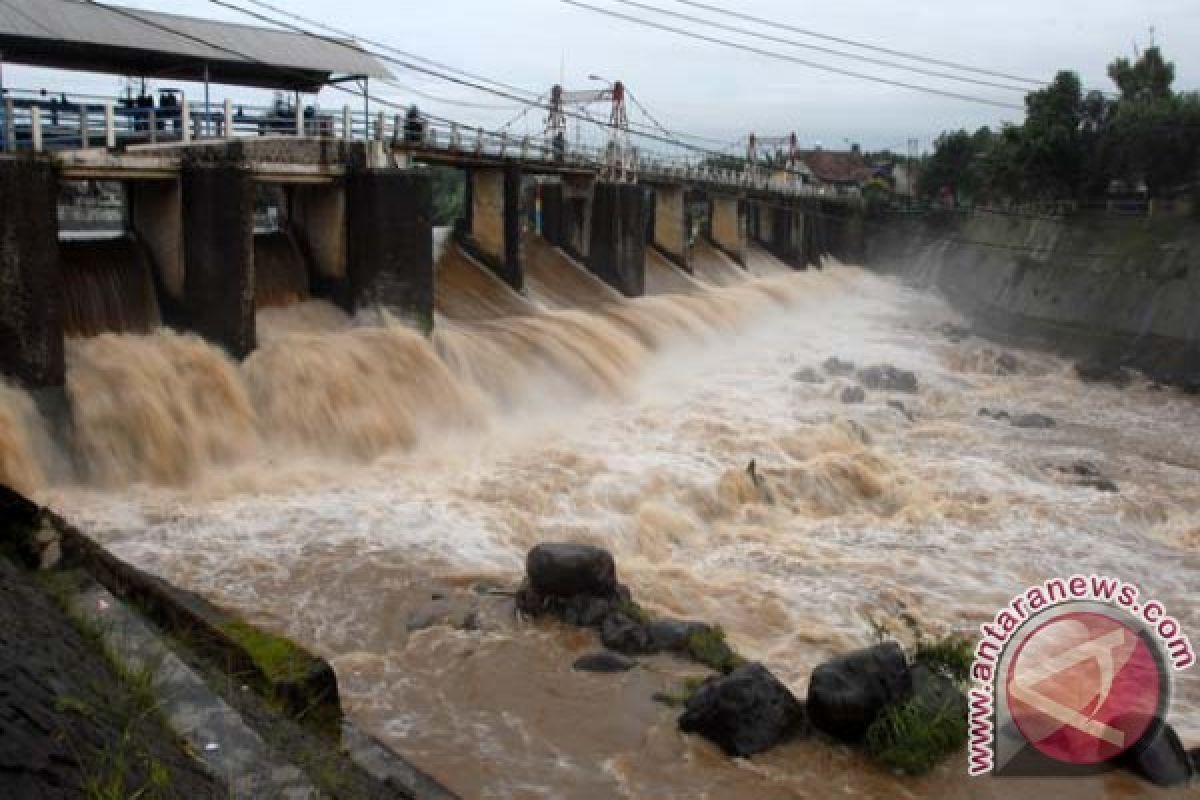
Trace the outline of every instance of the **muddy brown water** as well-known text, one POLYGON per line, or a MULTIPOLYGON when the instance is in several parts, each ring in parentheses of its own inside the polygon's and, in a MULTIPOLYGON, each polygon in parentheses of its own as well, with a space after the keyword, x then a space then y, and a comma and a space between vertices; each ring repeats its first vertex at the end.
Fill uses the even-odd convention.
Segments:
MULTIPOLYGON (((967 779, 963 756, 918 779, 897 777, 825 742, 796 742, 750 760, 730 760, 699 738, 679 734, 674 712, 650 699, 694 671, 664 656, 620 677, 575 673, 570 663, 597 645, 589 633, 512 619, 496 596, 480 630, 408 629, 409 615, 436 594, 478 584, 515 588, 528 547, 542 540, 574 540, 607 546, 636 597, 652 611, 720 622, 742 653, 763 661, 802 697, 812 667, 834 653, 870 643, 879 624, 906 636, 900 617, 911 614, 930 633, 974 629, 1020 589, 1050 577, 1097 571, 1136 582, 1200 637, 1200 439, 1200 405, 1192 398, 1139 383, 1124 391, 1078 383, 1065 361, 1017 350, 1018 373, 998 375, 998 348, 976 338, 951 343, 936 328, 956 318, 941 301, 850 265, 790 274, 759 250, 750 252, 749 280, 715 288, 655 260, 656 287, 685 289, 632 301, 609 298, 576 273, 556 254, 543 252, 532 298, 513 298, 459 255, 441 265, 464 296, 439 302, 440 326, 430 341, 398 326, 359 324, 319 301, 260 314, 261 349, 238 366, 195 337, 171 334, 104 336, 69 343, 69 387, 79 415, 71 453, 56 452, 24 392, 0 388, 0 477, 35 493, 133 562, 306 643, 335 664, 348 713, 405 755, 467 798, 1141 797, 1153 790, 1122 774, 1073 783, 967 779), (790 376, 833 355, 862 364, 886 362, 918 372, 922 387, 916 396, 869 392, 866 404, 846 407, 838 399, 844 378, 813 386, 790 376), (1121 487, 1109 495, 1068 484, 1054 465, 1089 459, 1121 487), (1021 430, 976 415, 983 407, 1046 413, 1060 422, 1053 430, 1021 430), (754 502, 742 470, 755 458, 776 497, 771 506, 754 502), (884 405, 886 398, 903 401, 913 420, 884 405), (567 308, 568 297, 592 298, 584 308, 567 308)), ((1172 719, 1190 745, 1200 745, 1200 683, 1195 669, 1176 680, 1172 719)))

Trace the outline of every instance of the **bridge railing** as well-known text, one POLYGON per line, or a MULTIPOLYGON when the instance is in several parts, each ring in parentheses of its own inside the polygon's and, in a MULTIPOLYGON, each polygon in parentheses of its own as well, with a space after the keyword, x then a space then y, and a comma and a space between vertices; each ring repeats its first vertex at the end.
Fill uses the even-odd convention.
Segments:
POLYGON ((468 126, 435 115, 397 113, 394 107, 383 110, 287 105, 258 106, 225 99, 217 103, 193 103, 183 94, 171 95, 167 101, 80 95, 50 95, 44 91, 6 90, 0 108, 0 151, 62 151, 125 147, 240 137, 289 136, 323 137, 357 141, 375 140, 397 149, 556 164, 592 170, 611 180, 635 180, 639 175, 660 180, 687 180, 740 189, 756 189, 801 196, 826 196, 838 194, 828 187, 816 187, 770 175, 752 165, 739 170, 711 167, 693 156, 646 153, 634 147, 613 142, 602 147, 539 135, 525 135, 468 126))

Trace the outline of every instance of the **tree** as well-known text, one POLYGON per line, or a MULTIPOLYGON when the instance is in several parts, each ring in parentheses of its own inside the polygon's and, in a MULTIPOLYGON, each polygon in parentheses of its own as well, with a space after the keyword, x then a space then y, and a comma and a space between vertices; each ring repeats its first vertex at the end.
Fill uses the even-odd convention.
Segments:
POLYGON ((974 139, 965 129, 955 132, 942 134, 935 142, 935 150, 921 170, 919 178, 918 195, 925 199, 935 199, 947 191, 957 201, 971 198, 977 186, 977 175, 974 162, 979 152, 974 139))
POLYGON ((1127 58, 1118 58, 1108 66, 1107 74, 1120 90, 1122 100, 1141 102, 1167 99, 1172 95, 1171 89, 1175 76, 1175 68, 1173 63, 1164 61, 1160 49, 1155 45, 1146 50, 1136 62, 1132 63, 1127 58))

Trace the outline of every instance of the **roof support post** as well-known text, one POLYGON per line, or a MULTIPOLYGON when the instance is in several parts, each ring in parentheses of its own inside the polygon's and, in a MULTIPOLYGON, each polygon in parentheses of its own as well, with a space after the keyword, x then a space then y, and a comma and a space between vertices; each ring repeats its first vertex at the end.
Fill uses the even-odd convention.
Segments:
POLYGON ((386 120, 384 111, 379 111, 376 118, 375 135, 376 140, 381 142, 385 140, 385 130, 386 120))
POLYGON ((5 96, 3 100, 4 117, 3 122, 3 149, 7 152, 13 152, 16 148, 15 131, 14 104, 12 98, 5 96))
POLYGON ((43 148, 43 140, 41 118, 41 108, 35 104, 31 108, 31 139, 34 152, 42 152, 43 148))
POLYGON ((301 92, 295 91, 295 135, 302 138, 305 134, 304 123, 304 114, 302 104, 301 92))
POLYGON ((231 98, 226 98, 224 101, 223 126, 222 134, 223 138, 231 138, 233 135, 233 106, 231 98))
POLYGON ((203 122, 200 139, 210 135, 209 129, 211 116, 210 93, 210 73, 208 63, 205 63, 203 80, 204 84, 204 113, 202 118, 203 122))
POLYGON ((79 111, 79 120, 80 148, 84 150, 89 149, 90 144, 89 141, 90 134, 88 120, 88 106, 82 103, 78 105, 79 111))
POLYGON ((104 108, 105 142, 107 149, 112 150, 116 148, 116 136, 114 107, 112 101, 105 101, 104 108))
POLYGON ((185 143, 191 141, 192 137, 190 105, 186 97, 181 95, 180 112, 181 140, 185 143))
POLYGON ((353 126, 352 113, 349 105, 347 103, 343 108, 342 135, 344 140, 351 140, 353 137, 353 126))

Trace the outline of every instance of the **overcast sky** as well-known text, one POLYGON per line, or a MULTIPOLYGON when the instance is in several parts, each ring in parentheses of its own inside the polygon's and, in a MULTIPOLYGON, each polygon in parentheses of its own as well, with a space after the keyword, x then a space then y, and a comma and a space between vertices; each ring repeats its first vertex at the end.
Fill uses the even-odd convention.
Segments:
MULTIPOLYGON (((648 29, 550 0, 463 0, 423 3, 368 0, 273 0, 277 5, 466 70, 541 92, 564 76, 567 88, 586 88, 590 73, 623 80, 658 119, 671 128, 732 141, 752 131, 762 134, 798 133, 803 143, 839 147, 848 139, 870 148, 903 148, 907 137, 919 138, 923 148, 943 129, 1020 121, 1021 112, 885 86, 648 29)), ((1110 88, 1104 66, 1117 55, 1131 55, 1135 42, 1144 47, 1152 35, 1177 66, 1177 88, 1200 88, 1200 3, 1195 0, 1014 0, 979 2, 964 0, 846 0, 800 3, 789 0, 711 0, 714 4, 831 35, 1017 75, 1049 79, 1060 67, 1078 70, 1087 86, 1110 88)), ((707 33, 862 72, 1020 104, 1020 93, 947 81, 708 29, 707 33)), ((71 76, 11 66, 4 73, 5 85, 59 90, 66 76, 71 90, 116 93, 116 78, 71 76)), ((468 122, 497 125, 514 115, 513 109, 452 106, 381 85, 378 93, 468 122)), ((245 22, 249 19, 204 0, 122 0, 122 5, 245 22)), ((508 102, 393 68, 399 83, 440 97, 493 106, 508 102)), ((648 13, 606 0, 587 0, 593 4, 644 17, 648 13)), ((846 47, 776 30, 774 34, 841 50, 846 47)), ((665 0, 641 1, 691 14, 705 13, 665 0)), ((326 92, 320 102, 340 106, 345 98, 326 92)), ((693 24, 663 19, 664 23, 699 28, 693 24)), ((538 127, 541 114, 534 111, 528 118, 538 127)), ((726 24, 748 25, 725 17, 726 24)))

